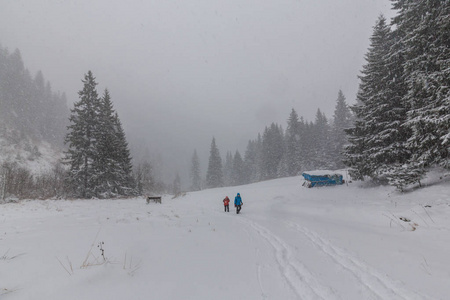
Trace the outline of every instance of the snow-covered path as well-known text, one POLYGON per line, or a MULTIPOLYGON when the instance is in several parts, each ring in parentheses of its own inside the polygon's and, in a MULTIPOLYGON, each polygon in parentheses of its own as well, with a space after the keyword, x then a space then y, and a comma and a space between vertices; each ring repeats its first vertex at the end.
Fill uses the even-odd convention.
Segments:
POLYGON ((0 299, 254 299, 445 299, 450 292, 447 254, 450 244, 450 209, 448 197, 449 184, 445 182, 410 194, 399 194, 388 188, 362 188, 355 185, 316 189, 301 188, 300 177, 295 177, 230 188, 223 188, 191 193, 175 199, 165 195, 162 204, 151 203, 147 205, 143 199, 115 200, 30 201, 0 206, 0 299), (244 199, 243 213, 236 215, 233 208, 228 214, 223 211, 222 199, 227 195, 232 199, 238 191, 244 199), (410 222, 401 222, 400 217, 409 218, 410 222), (103 259, 100 248, 103 248, 107 263, 103 259))

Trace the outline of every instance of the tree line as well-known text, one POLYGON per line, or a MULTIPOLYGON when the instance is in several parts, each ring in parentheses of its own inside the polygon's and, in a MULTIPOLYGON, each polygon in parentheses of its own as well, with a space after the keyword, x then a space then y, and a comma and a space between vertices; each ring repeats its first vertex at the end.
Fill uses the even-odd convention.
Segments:
POLYGON ((204 184, 202 183, 199 162, 196 149, 192 157, 190 173, 192 190, 199 190, 203 186, 209 188, 240 185, 283 177, 299 175, 303 171, 317 169, 337 169, 344 168, 342 152, 347 140, 344 129, 351 127, 352 115, 342 91, 338 91, 333 119, 329 120, 322 111, 318 108, 314 122, 306 122, 293 108, 288 118, 286 131, 275 122, 266 127, 262 135, 258 134, 257 138, 248 142, 246 150, 243 157, 237 149, 234 153, 227 151, 224 161, 221 156, 215 138, 212 139, 207 171, 204 184))

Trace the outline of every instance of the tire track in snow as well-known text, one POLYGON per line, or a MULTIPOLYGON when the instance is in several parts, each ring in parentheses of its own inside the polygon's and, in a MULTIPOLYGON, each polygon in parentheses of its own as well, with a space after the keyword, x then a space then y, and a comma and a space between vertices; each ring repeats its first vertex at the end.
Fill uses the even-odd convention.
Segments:
POLYGON ((419 294, 405 289, 386 276, 381 274, 375 269, 370 267, 363 262, 357 259, 345 250, 333 245, 331 242, 323 238, 318 234, 297 224, 290 222, 286 222, 287 225, 297 231, 303 234, 320 250, 328 256, 339 265, 352 274, 376 297, 382 299, 425 299, 429 298, 419 294))
POLYGON ((258 224, 247 219, 240 219, 239 221, 251 227, 273 247, 275 251, 275 257, 281 273, 286 282, 300 299, 338 299, 338 298, 331 288, 321 285, 316 278, 304 265, 297 261, 292 256, 292 252, 287 244, 281 239, 262 226, 258 225, 258 224))

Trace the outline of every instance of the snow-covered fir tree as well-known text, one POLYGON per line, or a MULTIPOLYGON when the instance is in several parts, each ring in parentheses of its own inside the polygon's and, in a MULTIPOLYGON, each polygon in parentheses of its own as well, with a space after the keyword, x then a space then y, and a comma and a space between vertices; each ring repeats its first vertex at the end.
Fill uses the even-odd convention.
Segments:
POLYGON ((396 27, 396 32, 402 33, 399 43, 403 46, 403 52, 405 57, 404 68, 404 78, 407 84, 407 92, 404 96, 404 101, 408 103, 410 108, 408 115, 407 126, 412 130, 412 135, 408 141, 408 147, 412 153, 410 165, 412 169, 420 166, 427 168, 437 165, 450 169, 450 16, 450 1, 434 0, 425 1, 394 1, 394 8, 398 10, 398 14, 394 19, 393 23, 396 27))
POLYGON ((114 124, 114 111, 109 92, 106 88, 100 102, 99 119, 99 129, 95 131, 97 147, 98 155, 98 159, 94 160, 94 172, 98 178, 96 180, 98 183, 94 189, 95 194, 103 193, 106 198, 117 194, 117 166, 115 162, 116 140, 116 132, 114 124))
POLYGON ((127 195, 127 196, 136 194, 135 185, 135 181, 132 172, 133 167, 130 152, 124 131, 120 120, 117 112, 115 112, 114 121, 114 127, 116 131, 116 146, 114 158, 116 163, 118 167, 115 173, 117 194, 121 195, 127 195))
POLYGON ((333 168, 332 163, 331 149, 332 149, 331 143, 332 143, 330 135, 331 128, 325 115, 319 108, 316 113, 315 123, 312 128, 312 143, 314 154, 308 158, 312 161, 314 169, 329 169, 333 168))
POLYGON ((283 130, 278 124, 272 123, 270 127, 266 127, 263 135, 262 142, 262 158, 261 162, 262 178, 264 180, 277 178, 280 164, 284 155, 285 150, 284 141, 283 130))
POLYGON ((206 183, 209 188, 219 187, 223 186, 223 172, 222 161, 219 150, 216 144, 215 138, 213 137, 211 144, 210 150, 210 154, 207 172, 206 177, 206 183))
POLYGON ((134 176, 136 184, 136 188, 137 192, 140 195, 147 194, 151 194, 156 191, 155 190, 156 183, 153 174, 153 170, 152 166, 149 161, 144 161, 144 162, 137 165, 134 172, 134 176))
POLYGON ((244 157, 244 166, 245 170, 244 173, 245 183, 252 183, 261 180, 261 176, 262 144, 262 139, 259 133, 256 140, 249 140, 244 157))
POLYGON ((232 174, 231 179, 232 177, 232 185, 234 186, 241 185, 245 183, 245 173, 244 162, 240 153, 236 150, 235 154, 233 158, 233 163, 232 174))
POLYGON ((280 162, 279 163, 277 170, 277 178, 288 177, 289 175, 288 171, 289 169, 289 162, 286 156, 286 154, 287 153, 283 152, 283 156, 280 162))
POLYGON ((287 175, 292 176, 297 175, 301 170, 302 164, 301 141, 301 124, 297 113, 293 108, 287 122, 287 127, 285 136, 286 152, 285 158, 287 162, 287 175))
POLYGON ((181 179, 179 175, 179 173, 177 173, 173 182, 173 193, 174 195, 178 195, 181 191, 181 179))
POLYGON ((201 190, 201 177, 200 164, 196 149, 194 151, 191 161, 190 175, 191 185, 191 190, 193 191, 197 191, 201 190))
POLYGON ((225 159, 225 163, 223 167, 224 186, 229 186, 233 185, 233 178, 232 180, 233 172, 233 156, 231 152, 229 151, 228 150, 225 159))
POLYGON ((69 170, 68 183, 73 190, 73 195, 77 197, 88 198, 96 196, 95 188, 98 184, 97 179, 97 175, 94 168, 94 163, 98 158, 97 139, 98 135, 96 134, 99 129, 100 99, 97 93, 96 86, 97 84, 91 71, 88 71, 83 80, 83 88, 79 93, 80 100, 74 104, 74 108, 71 110, 70 123, 65 141, 68 145, 68 149, 65 158, 66 162, 69 166, 69 170))
POLYGON ((301 136, 300 137, 300 148, 301 153, 302 171, 307 170, 311 170, 315 169, 315 163, 313 159, 312 159, 315 155, 315 147, 314 123, 305 121, 302 116, 300 119, 301 136))
POLYGON ((344 147, 347 143, 347 136, 345 130, 351 127, 352 125, 351 111, 346 102, 346 98, 341 90, 339 90, 337 99, 333 118, 332 135, 332 147, 331 152, 333 164, 333 168, 336 169, 344 168, 343 158, 342 153, 344 147))
POLYGON ((370 47, 366 56, 367 63, 363 66, 359 89, 357 96, 357 104, 352 107, 355 117, 354 126, 348 130, 350 144, 345 151, 345 163, 352 168, 351 173, 352 177, 359 179, 369 176, 374 179, 383 179, 404 163, 409 158, 409 152, 405 145, 409 130, 403 126, 405 122, 407 109, 405 103, 402 99, 403 87, 399 64, 402 58, 400 54, 392 54, 394 35, 392 35, 384 17, 380 16, 374 28, 370 47))

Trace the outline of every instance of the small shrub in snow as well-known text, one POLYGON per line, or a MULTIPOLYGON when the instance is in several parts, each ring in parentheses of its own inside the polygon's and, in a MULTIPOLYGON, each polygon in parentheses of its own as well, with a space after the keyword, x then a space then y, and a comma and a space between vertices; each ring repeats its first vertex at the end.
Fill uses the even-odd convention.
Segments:
POLYGON ((100 250, 101 251, 101 255, 103 258, 104 262, 106 262, 106 259, 104 255, 104 250, 103 248, 104 242, 99 242, 98 246, 97 246, 100 250))

